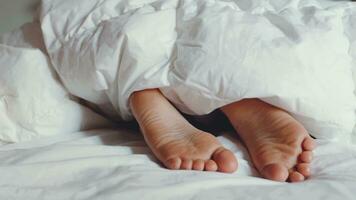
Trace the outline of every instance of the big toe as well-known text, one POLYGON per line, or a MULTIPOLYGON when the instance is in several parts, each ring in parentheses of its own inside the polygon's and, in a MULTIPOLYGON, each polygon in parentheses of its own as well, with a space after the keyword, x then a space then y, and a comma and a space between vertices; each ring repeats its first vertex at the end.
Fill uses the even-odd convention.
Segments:
POLYGON ((279 181, 283 182, 287 180, 289 174, 288 170, 284 165, 276 163, 272 163, 274 164, 269 164, 264 167, 263 168, 261 171, 262 176, 266 178, 267 179, 273 180, 275 181, 279 181))
POLYGON ((238 167, 238 163, 237 160, 234 155, 231 151, 222 147, 219 147, 214 153, 212 158, 216 163, 218 166, 218 171, 226 173, 232 173, 236 171, 238 167))

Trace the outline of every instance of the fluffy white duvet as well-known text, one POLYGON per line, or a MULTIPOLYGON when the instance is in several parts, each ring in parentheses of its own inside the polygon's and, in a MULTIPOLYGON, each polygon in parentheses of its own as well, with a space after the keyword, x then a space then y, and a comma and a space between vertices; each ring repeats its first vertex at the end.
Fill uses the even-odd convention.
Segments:
POLYGON ((103 118, 77 103, 78 98, 86 100, 111 119, 131 119, 131 114, 128 105, 128 97, 135 91, 150 88, 158 88, 183 112, 197 115, 206 114, 226 104, 246 98, 259 98, 288 111, 303 124, 312 135, 318 138, 348 142, 352 141, 352 133, 356 120, 355 114, 356 102, 352 72, 355 64, 355 31, 356 5, 350 1, 254 0, 245 1, 211 0, 53 0, 44 0, 36 23, 1 38, 3 44, 0 48, 0 119, 0 140, 7 142, 23 141, 46 135, 83 130, 95 127, 102 127, 108 124, 103 118))
POLYGON ((158 88, 183 112, 197 115, 206 114, 224 105, 246 98, 258 98, 288 111, 303 124, 314 137, 350 141, 352 131, 356 121, 355 115, 356 103, 352 73, 353 36, 356 5, 348 1, 260 0, 123 0, 44 0, 40 16, 42 32, 48 54, 53 65, 69 92, 97 105, 109 116, 128 120, 131 116, 127 101, 132 92, 149 88, 158 88))

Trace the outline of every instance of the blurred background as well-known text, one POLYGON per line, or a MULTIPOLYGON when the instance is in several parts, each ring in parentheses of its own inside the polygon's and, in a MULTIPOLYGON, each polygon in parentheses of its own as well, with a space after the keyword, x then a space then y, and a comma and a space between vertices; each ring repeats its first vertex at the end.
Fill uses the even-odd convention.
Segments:
POLYGON ((41 0, 0 0, 0 35, 4 33, 12 30, 18 27, 27 22, 33 21, 32 20, 33 13, 35 13, 40 1, 41 0))

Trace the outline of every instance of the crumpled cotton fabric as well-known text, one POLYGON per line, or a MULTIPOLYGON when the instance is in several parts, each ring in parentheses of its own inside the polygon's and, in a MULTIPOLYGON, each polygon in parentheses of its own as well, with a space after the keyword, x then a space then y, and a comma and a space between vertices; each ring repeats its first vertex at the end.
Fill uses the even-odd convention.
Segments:
POLYGON ((304 0, 122 0, 43 0, 40 18, 43 36, 50 59, 66 88, 73 94, 99 106, 106 114, 114 118, 127 120, 131 118, 128 100, 132 92, 152 88, 160 88, 163 94, 181 111, 189 114, 198 115, 206 114, 224 105, 247 98, 257 98, 288 111, 307 128, 312 135, 318 138, 335 139, 348 142, 351 138, 356 119, 355 115, 356 99, 353 93, 355 88, 352 74, 355 39, 352 35, 355 26, 354 22, 356 6, 351 1, 304 0))
POLYGON ((272 181, 261 178, 254 167, 246 149, 236 138, 229 134, 224 134, 217 137, 220 143, 233 152, 239 162, 239 168, 235 173, 229 174, 214 172, 204 172, 189 170, 169 170, 162 167, 151 151, 138 131, 119 129, 93 130, 68 134, 0 147, 0 199, 53 200, 71 199, 80 200, 95 200, 99 199, 112 200, 122 199, 133 200, 148 200, 167 199, 171 200, 192 199, 202 199, 207 200, 228 199, 298 200, 302 199, 311 200, 355 200, 354 192, 356 188, 356 145, 347 145, 316 139, 317 147, 314 152, 313 161, 311 165, 311 176, 304 182, 295 184, 272 181))
POLYGON ((107 127, 111 125, 107 120, 77 102, 77 98, 70 95, 60 82, 48 59, 42 39, 40 25, 37 21, 25 25, 15 31, 5 34, 0 37, 0 143, 5 143, 22 142, 30 140, 62 134, 70 134, 77 131, 90 129, 100 127, 107 127))

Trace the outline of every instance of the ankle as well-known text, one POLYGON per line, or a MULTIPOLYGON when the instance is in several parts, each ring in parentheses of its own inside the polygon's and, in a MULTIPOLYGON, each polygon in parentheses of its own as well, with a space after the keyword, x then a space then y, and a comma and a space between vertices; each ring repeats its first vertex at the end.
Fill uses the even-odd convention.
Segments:
POLYGON ((171 104, 161 93, 158 89, 149 89, 151 90, 146 90, 133 93, 130 98, 130 107, 133 114, 136 119, 142 128, 144 127, 147 128, 152 127, 154 129, 160 126, 164 127, 168 125, 177 124, 183 120, 182 116, 179 113, 171 104), (173 121, 175 123, 169 123, 173 121))
POLYGON ((144 90, 133 92, 129 98, 129 107, 132 109, 134 107, 140 106, 142 103, 147 101, 158 95, 162 95, 158 89, 146 89, 148 90, 144 90))

